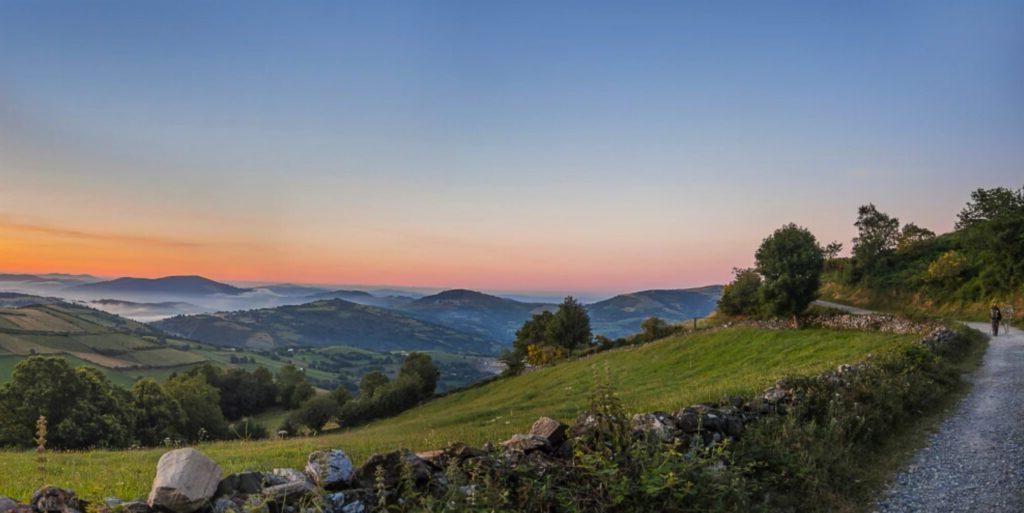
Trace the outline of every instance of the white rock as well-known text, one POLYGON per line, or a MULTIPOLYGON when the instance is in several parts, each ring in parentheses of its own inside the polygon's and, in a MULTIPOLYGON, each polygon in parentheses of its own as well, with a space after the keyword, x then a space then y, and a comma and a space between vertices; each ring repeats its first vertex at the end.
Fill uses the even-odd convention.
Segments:
POLYGON ((171 450, 162 456, 157 465, 157 472, 147 501, 151 507, 160 507, 175 513, 191 513, 199 509, 212 498, 222 477, 221 468, 212 460, 196 449, 190 448, 171 450))

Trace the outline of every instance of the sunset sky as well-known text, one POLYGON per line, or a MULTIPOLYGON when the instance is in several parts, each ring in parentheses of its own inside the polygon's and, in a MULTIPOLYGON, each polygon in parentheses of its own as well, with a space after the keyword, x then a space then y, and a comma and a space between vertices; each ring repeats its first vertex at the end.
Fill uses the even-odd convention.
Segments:
POLYGON ((142 276, 201 274, 215 279, 475 288, 489 290, 593 292, 682 287, 725 282, 733 267, 751 265, 754 248, 772 230, 790 220, 809 227, 822 241, 850 242, 857 205, 871 201, 898 218, 946 232, 972 188, 1024 185, 1024 10, 1022 2, 727 2, 438 2, 50 2, 0 1, 0 272, 63 272, 142 276))

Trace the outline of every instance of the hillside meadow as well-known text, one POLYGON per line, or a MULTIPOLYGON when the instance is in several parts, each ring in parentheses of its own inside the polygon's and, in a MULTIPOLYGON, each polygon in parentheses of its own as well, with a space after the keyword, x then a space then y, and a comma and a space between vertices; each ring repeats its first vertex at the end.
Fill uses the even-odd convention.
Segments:
MULTIPOLYGON (((524 432, 537 417, 545 415, 569 422, 586 407, 595 372, 608 372, 629 412, 670 410, 731 395, 752 395, 787 375, 812 374, 914 341, 918 336, 816 329, 777 331, 736 328, 675 336, 638 347, 618 349, 544 368, 521 376, 498 380, 442 397, 399 415, 354 429, 332 432, 316 437, 279 440, 219 442, 200 445, 200 449, 220 463, 226 473, 249 469, 265 470, 276 467, 303 467, 308 452, 321 447, 343 447, 359 463, 373 453, 404 447, 419 450, 438 448, 456 440, 478 445, 488 441, 501 441, 516 432, 524 432)), ((165 448, 123 451, 51 452, 46 455, 46 482, 76 490, 82 496, 94 500, 112 496, 128 499, 147 495, 157 460, 165 448)), ((34 451, 0 452, 0 495, 26 499, 41 485, 34 451)))

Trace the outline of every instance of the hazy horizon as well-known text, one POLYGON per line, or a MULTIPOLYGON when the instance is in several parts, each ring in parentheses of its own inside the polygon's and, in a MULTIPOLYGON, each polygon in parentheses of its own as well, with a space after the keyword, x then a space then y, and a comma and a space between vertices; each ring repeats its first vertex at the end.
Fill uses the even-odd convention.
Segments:
POLYGON ((687 288, 728 281, 732 268, 749 266, 760 239, 787 221, 806 226, 824 243, 837 239, 849 248, 857 206, 873 201, 882 211, 941 233, 949 229, 972 188, 1019 184, 1024 153, 1023 5, 989 0, 957 6, 924 2, 833 4, 546 3, 474 4, 402 2, 393 4, 218 2, 110 2, 86 3, 0 3, 0 267, 11 272, 59 272, 142 277, 195 274, 226 282, 357 283, 552 294, 556 291, 590 295, 659 288, 687 288))

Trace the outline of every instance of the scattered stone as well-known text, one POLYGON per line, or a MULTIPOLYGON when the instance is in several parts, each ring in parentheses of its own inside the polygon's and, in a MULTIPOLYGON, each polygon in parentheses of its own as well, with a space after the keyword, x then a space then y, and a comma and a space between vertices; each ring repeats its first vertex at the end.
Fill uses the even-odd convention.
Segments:
POLYGON ((38 513, 81 513, 85 511, 86 507, 86 502, 78 499, 74 491, 51 486, 46 486, 36 491, 31 498, 30 503, 32 509, 38 513))
POLYGON ((222 476, 221 468, 212 460, 194 448, 184 448, 170 451, 162 455, 157 465, 157 471, 147 503, 152 507, 158 507, 177 513, 191 513, 198 510, 213 497, 222 476))
POLYGON ((340 449, 318 450, 309 455, 305 472, 319 486, 327 490, 337 490, 347 485, 354 475, 354 467, 350 459, 344 451, 340 449))

